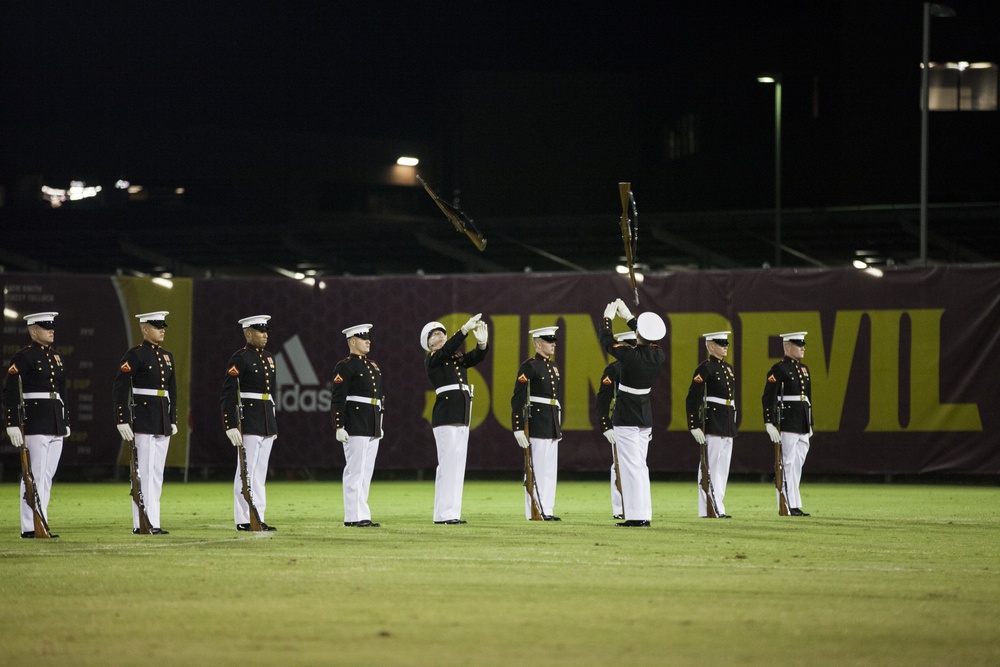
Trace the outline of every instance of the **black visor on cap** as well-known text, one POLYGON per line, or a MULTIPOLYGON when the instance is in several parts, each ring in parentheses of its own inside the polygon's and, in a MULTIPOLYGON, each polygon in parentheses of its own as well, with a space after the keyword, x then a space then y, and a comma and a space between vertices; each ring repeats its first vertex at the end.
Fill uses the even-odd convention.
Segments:
POLYGON ((252 324, 247 328, 251 328, 259 332, 265 333, 269 331, 267 324, 261 323, 256 324, 252 324))
POLYGON ((367 332, 357 333, 352 336, 363 340, 370 340, 371 338, 371 332, 369 331, 365 331, 367 332))
POLYGON ((56 326, 54 321, 48 320, 50 321, 39 321, 32 323, 44 329, 51 330, 55 330, 56 326))
POLYGON ((543 335, 538 337, 539 338, 547 342, 554 343, 558 340, 557 336, 553 335, 543 335))
POLYGON ((724 346, 728 347, 730 344, 728 340, 729 339, 712 339, 711 343, 712 342, 717 345, 724 346))
POLYGON ((163 320, 149 320, 144 323, 158 329, 162 329, 167 327, 167 323, 163 320))
POLYGON ((789 339, 788 342, 800 347, 802 347, 806 346, 806 343, 804 339, 789 339))

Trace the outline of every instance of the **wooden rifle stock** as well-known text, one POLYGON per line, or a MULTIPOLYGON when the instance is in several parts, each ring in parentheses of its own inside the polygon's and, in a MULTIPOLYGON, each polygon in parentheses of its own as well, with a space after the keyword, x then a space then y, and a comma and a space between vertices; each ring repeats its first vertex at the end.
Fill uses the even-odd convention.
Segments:
MULTIPOLYGON (((790 512, 786 494, 783 466, 783 452, 779 435, 779 442, 775 444, 775 484, 778 495, 779 512, 779 516, 790 516, 790 512)), ((776 408, 776 421, 779 432, 780 433, 784 407, 783 394, 783 381, 779 388, 779 393, 776 408)))
POLYGON ((139 534, 152 534, 153 528, 147 514, 141 487, 141 479, 138 468, 137 457, 137 449, 134 438, 130 445, 131 491, 132 499, 138 510, 139 528, 138 526, 139 534))
POLYGON ((237 416, 241 438, 241 444, 237 447, 241 484, 241 491, 244 499, 248 506, 250 530, 254 532, 265 531, 264 523, 261 519, 254 502, 250 485, 245 449, 242 443, 242 432, 243 408, 239 378, 237 376, 237 416))
MULTIPOLYGON (((706 497, 706 512, 709 518, 719 518, 721 514, 718 509, 717 502, 714 495, 714 487, 711 482, 710 471, 707 458, 707 443, 699 443, 700 454, 701 482, 702 489, 706 497)), ((701 422, 703 435, 707 438, 707 383, 703 388, 703 399, 701 408, 702 416, 701 422)))
POLYGON ((529 427, 530 421, 530 392, 526 400, 523 415, 525 437, 529 439, 529 445, 524 449, 525 457, 525 478, 524 485, 530 500, 530 515, 532 521, 539 521, 544 520, 544 513, 539 496, 533 468, 533 461, 530 443, 529 427))
POLYGON ((21 438, 20 457, 22 469, 22 477, 25 489, 24 498, 32 512, 35 538, 51 538, 52 536, 42 509, 40 498, 38 494, 30 464, 30 456, 27 447, 24 424, 26 420, 26 412, 23 394, 23 387, 21 376, 17 374, 19 402, 17 408, 21 438))

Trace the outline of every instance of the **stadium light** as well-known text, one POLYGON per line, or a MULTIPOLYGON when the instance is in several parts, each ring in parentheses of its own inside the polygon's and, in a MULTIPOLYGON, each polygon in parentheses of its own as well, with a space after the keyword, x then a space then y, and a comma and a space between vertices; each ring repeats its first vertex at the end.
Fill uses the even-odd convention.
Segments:
POLYGON ((929 57, 930 23, 931 17, 942 18, 954 17, 957 13, 950 7, 942 4, 925 2, 923 8, 923 43, 921 80, 920 190, 919 223, 920 249, 920 265, 927 265, 927 243, 928 229, 927 220, 928 198, 928 135, 929 113, 929 57))
POLYGON ((782 78, 780 73, 770 73, 757 76, 757 82, 765 84, 774 85, 775 89, 775 204, 775 267, 782 267, 782 226, 781 177, 781 127, 782 105, 782 78))

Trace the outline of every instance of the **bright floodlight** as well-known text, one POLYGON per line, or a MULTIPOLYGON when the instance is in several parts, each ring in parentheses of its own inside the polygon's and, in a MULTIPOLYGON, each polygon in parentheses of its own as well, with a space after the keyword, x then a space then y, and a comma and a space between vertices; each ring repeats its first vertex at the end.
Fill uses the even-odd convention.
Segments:
POLYGON ((861 270, 868 268, 868 264, 860 259, 855 259, 853 262, 853 266, 858 269, 861 270))
POLYGON ((419 158, 403 156, 397 159, 396 164, 402 166, 417 166, 419 163, 419 158))
POLYGON ((761 83, 765 83, 772 84, 776 82, 776 80, 773 76, 767 75, 762 75, 757 77, 757 81, 761 83))

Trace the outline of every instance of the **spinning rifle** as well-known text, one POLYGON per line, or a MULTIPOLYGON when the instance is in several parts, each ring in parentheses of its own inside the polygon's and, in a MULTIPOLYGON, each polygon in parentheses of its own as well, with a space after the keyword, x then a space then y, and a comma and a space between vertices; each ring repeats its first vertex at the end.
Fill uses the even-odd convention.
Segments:
POLYGON ((639 299, 635 274, 635 260, 637 245, 638 214, 630 182, 620 182, 619 187, 622 209, 620 223, 625 252, 626 262, 631 285, 633 292, 635 305, 639 305, 639 299))
POLYGON ((415 176, 432 199, 444 214, 452 223, 458 232, 466 234, 480 251, 484 251, 487 243, 487 241, 472 221, 461 209, 446 202, 437 195, 419 175, 415 176))

